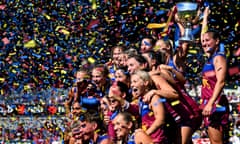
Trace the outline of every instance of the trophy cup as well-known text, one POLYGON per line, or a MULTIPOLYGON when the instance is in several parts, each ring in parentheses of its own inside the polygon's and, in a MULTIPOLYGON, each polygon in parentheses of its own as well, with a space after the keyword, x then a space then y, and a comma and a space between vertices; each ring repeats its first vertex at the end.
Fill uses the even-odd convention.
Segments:
POLYGON ((181 22, 182 22, 184 29, 184 35, 181 37, 180 37, 179 41, 182 41, 191 43, 195 40, 194 39, 192 32, 192 22, 193 16, 194 18, 197 14, 197 7, 198 7, 197 3, 189 2, 180 2, 176 4, 178 17, 181 22))

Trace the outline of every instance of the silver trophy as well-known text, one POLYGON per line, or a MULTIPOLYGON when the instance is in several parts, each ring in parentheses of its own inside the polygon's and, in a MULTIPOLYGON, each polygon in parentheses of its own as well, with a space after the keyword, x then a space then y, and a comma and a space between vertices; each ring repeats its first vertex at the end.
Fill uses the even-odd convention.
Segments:
POLYGON ((197 3, 189 2, 180 2, 176 4, 177 8, 177 14, 180 21, 183 24, 184 28, 184 35, 181 37, 180 37, 179 41, 190 42, 190 43, 194 41, 194 37, 192 33, 192 22, 193 18, 197 15, 197 7, 198 7, 197 3))

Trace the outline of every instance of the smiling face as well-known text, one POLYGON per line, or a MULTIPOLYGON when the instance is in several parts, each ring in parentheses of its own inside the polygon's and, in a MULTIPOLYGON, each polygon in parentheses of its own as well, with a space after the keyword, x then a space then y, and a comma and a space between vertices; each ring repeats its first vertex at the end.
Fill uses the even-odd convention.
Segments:
POLYGON ((84 79, 88 78, 88 73, 85 71, 78 71, 76 74, 76 82, 78 82, 84 79))
POLYGON ((104 85, 106 81, 106 77, 104 75, 102 71, 97 68, 96 68, 92 70, 92 81, 95 83, 98 88, 99 88, 104 85))
POLYGON ((201 43, 202 43, 202 47, 204 51, 206 54, 210 54, 214 53, 217 48, 219 43, 219 39, 214 39, 213 37, 213 33, 209 32, 208 32, 203 35, 203 39, 201 43))
POLYGON ((143 40, 142 38, 141 45, 140 49, 141 53, 144 53, 149 51, 152 50, 152 40, 148 38, 144 38, 143 40))
POLYGON ((79 116, 81 113, 81 106, 79 102, 75 102, 72 107, 72 112, 74 116, 79 116))
POLYGON ((87 140, 93 139, 94 132, 96 127, 96 123, 93 122, 81 121, 80 128, 80 132, 82 135, 82 137, 84 141, 89 141, 87 140))
POLYGON ((126 120, 125 120, 123 115, 119 114, 114 118, 113 122, 114 126, 114 130, 116 134, 117 138, 117 139, 121 140, 119 139, 123 139, 129 135, 131 127, 132 127, 132 122, 126 122, 126 120))
POLYGON ((118 59, 119 63, 119 67, 126 67, 127 65, 127 61, 128 57, 127 54, 121 53, 119 56, 119 61, 118 59))
POLYGON ((143 66, 134 58, 132 58, 134 57, 130 58, 127 60, 128 72, 131 74, 135 72, 137 70, 142 69, 143 66))
POLYGON ((108 100, 111 107, 112 112, 113 111, 117 110, 121 108, 121 103, 117 100, 113 98, 113 96, 122 97, 124 96, 124 93, 121 92, 118 86, 114 85, 115 86, 111 86, 109 90, 109 98, 108 100))
POLYGON ((130 78, 125 74, 124 70, 120 69, 118 69, 117 71, 116 69, 115 76, 115 80, 118 81, 122 82, 126 84, 128 84, 129 80, 128 78, 130 78))
POLYGON ((172 49, 171 51, 171 46, 166 42, 163 40, 162 39, 158 40, 155 44, 154 49, 156 51, 166 52, 164 53, 171 55, 172 49))
POLYGON ((112 56, 113 60, 113 64, 118 65, 119 65, 119 57, 122 52, 122 48, 118 47, 115 47, 113 50, 112 56))

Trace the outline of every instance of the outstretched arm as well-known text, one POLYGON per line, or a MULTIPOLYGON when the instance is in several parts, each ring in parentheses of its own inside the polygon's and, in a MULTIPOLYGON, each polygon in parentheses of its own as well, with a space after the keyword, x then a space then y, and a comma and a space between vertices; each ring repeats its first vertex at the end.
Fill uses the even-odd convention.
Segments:
POLYGON ((169 99, 177 99, 179 96, 177 92, 169 83, 170 82, 166 82, 168 81, 166 80, 160 75, 152 75, 151 77, 153 80, 157 88, 157 91, 156 89, 155 94, 163 97, 169 99))
POLYGON ((163 73, 165 74, 163 75, 166 80, 172 84, 175 84, 176 82, 174 79, 174 77, 183 84, 187 81, 186 80, 182 72, 176 70, 172 67, 167 65, 162 65, 164 64, 160 65, 160 70, 161 68, 163 72, 163 70, 167 71, 163 73))
POLYGON ((175 21, 176 22, 178 26, 180 31, 180 35, 183 36, 184 34, 184 30, 185 32, 183 24, 180 20, 177 14, 177 12, 174 17, 175 21))
POLYGON ((203 19, 202 24, 201 37, 201 42, 203 39, 203 35, 208 29, 208 17, 210 13, 210 11, 209 7, 206 7, 204 10, 203 19))

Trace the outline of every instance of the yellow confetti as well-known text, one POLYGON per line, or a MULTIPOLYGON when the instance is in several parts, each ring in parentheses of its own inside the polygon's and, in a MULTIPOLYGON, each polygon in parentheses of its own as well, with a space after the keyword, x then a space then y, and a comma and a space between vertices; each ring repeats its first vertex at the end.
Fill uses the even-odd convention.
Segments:
POLYGON ((196 68, 194 68, 193 71, 195 73, 199 70, 196 68))
POLYGON ((36 44, 35 40, 31 40, 26 43, 24 45, 25 48, 32 48, 36 47, 36 44))
POLYGON ((160 23, 162 24, 156 23, 149 23, 147 26, 147 28, 151 29, 162 28, 166 26, 166 23, 160 23))
POLYGON ((94 36, 88 43, 88 46, 91 46, 94 42, 96 39, 94 36))
POLYGON ((59 72, 59 70, 53 70, 54 74, 55 73, 59 72))
POLYGON ((235 25, 235 26, 234 30, 237 31, 239 25, 238 21, 235 25))
POLYGON ((62 29, 61 32, 66 35, 69 35, 70 33, 70 32, 64 29, 62 29))
POLYGON ((43 14, 49 21, 51 18, 49 15, 45 14, 43 14))
POLYGON ((96 0, 92 0, 92 8, 94 11, 97 7, 96 0))
POLYGON ((178 100, 171 102, 171 105, 174 106, 180 103, 180 101, 178 100))
POLYGON ((188 53, 195 54, 197 54, 197 50, 188 50, 188 53))
POLYGON ((65 29, 65 26, 57 26, 55 29, 55 31, 58 31, 60 29, 65 29))
POLYGON ((3 28, 6 28, 7 26, 6 22, 3 26, 3 28))
POLYGON ((67 74, 67 71, 63 70, 61 70, 61 74, 67 74))
POLYGON ((183 17, 186 19, 190 17, 190 16, 191 15, 187 14, 183 17))
POLYGON ((102 53, 103 49, 104 50, 103 46, 101 49, 100 47, 99 53, 102 53))
POLYGON ((163 37, 167 36, 167 33, 163 32, 161 34, 162 38, 163 37))
POLYGON ((223 107, 221 105, 217 104, 216 107, 223 107))
POLYGON ((36 77, 33 77, 33 79, 35 82, 39 82, 38 81, 36 77))
POLYGON ((0 82, 4 82, 5 80, 5 78, 0 78, 0 82))
POLYGON ((95 64, 95 59, 91 57, 90 58, 89 56, 88 61, 93 64, 94 62, 95 64))
POLYGON ((10 117, 11 121, 15 121, 16 119, 16 117, 11 117, 11 119, 10 117))
POLYGON ((12 73, 16 74, 17 72, 17 71, 13 69, 12 72, 12 73))
POLYGON ((13 83, 14 86, 19 86, 19 83, 13 83))
POLYGON ((14 53, 9 53, 9 57, 10 56, 16 55, 16 52, 12 52, 14 53))
POLYGON ((24 85, 24 90, 29 90, 31 87, 28 85, 24 85))

